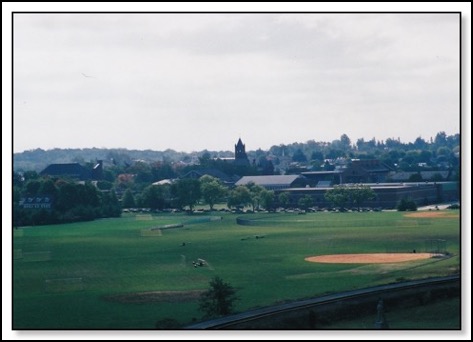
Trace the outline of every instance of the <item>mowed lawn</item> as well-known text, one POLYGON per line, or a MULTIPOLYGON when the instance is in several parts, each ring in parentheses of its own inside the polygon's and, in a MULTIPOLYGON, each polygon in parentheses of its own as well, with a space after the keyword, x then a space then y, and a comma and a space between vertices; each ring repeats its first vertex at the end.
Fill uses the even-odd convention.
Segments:
POLYGON ((255 220, 257 226, 236 225, 237 215, 215 213, 209 216, 177 214, 153 215, 143 214, 83 223, 21 228, 14 231, 13 246, 13 329, 153 329, 157 321, 172 317, 183 326, 203 317, 198 308, 198 291, 206 290, 212 277, 218 276, 238 289, 237 311, 330 293, 404 280, 452 274, 459 271, 460 219, 457 211, 447 211, 444 216, 433 218, 413 218, 399 212, 281 214, 246 214, 239 217, 255 220), (452 257, 390 264, 323 264, 306 262, 304 258, 315 255, 349 253, 421 252, 437 247, 430 240, 445 240, 446 249, 452 257), (155 230, 149 229, 182 223, 183 227, 155 230), (194 267, 192 262, 200 259, 207 261, 204 267, 194 267))

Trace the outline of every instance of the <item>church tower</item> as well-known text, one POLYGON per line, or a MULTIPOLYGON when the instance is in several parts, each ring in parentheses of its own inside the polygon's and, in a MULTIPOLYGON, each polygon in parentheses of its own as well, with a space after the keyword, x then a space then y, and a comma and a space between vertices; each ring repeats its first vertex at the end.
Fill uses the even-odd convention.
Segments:
POLYGON ((250 164, 245 150, 245 146, 242 142, 240 137, 236 145, 235 146, 235 164, 242 165, 248 165, 250 164))

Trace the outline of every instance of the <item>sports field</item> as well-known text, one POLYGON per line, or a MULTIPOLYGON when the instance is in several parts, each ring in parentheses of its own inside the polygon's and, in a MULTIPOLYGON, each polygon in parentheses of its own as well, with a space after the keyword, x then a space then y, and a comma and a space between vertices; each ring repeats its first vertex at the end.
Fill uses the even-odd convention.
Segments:
POLYGON ((129 215, 116 219, 106 219, 83 223, 35 227, 25 227, 15 230, 13 236, 13 329, 153 329, 157 321, 170 318, 184 325, 201 319, 202 313, 198 309, 198 299, 201 292, 207 289, 210 279, 217 275, 238 289, 237 311, 330 293, 410 279, 447 275, 459 272, 460 219, 457 211, 441 211, 433 215, 413 215, 397 212, 334 213, 288 214, 247 214, 239 216, 250 221, 251 226, 236 225, 236 214, 218 213, 199 215, 171 214, 152 215, 148 214, 129 215), (330 263, 308 262, 306 258, 326 255, 388 253, 427 254, 434 256, 410 261, 373 263, 330 263), (199 259, 203 260, 203 266, 193 266, 199 259))

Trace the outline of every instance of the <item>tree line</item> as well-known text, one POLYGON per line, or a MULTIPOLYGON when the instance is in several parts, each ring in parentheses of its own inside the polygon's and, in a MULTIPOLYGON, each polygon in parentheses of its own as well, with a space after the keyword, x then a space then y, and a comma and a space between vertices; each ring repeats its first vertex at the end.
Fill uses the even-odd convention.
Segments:
POLYGON ((26 178, 17 176, 14 180, 13 193, 13 213, 12 218, 14 227, 29 225, 39 225, 93 220, 97 218, 114 217, 119 217, 122 210, 117 196, 114 190, 101 191, 95 186, 89 182, 78 183, 72 180, 62 179, 52 179, 48 177, 40 177, 35 173, 26 174, 26 178), (48 198, 51 202, 51 207, 47 209, 30 209, 22 207, 22 201, 28 201, 28 199, 43 199, 48 198))
POLYGON ((247 152, 251 165, 254 169, 240 169, 233 167, 231 163, 225 163, 221 158, 234 156, 232 151, 204 151, 188 153, 175 151, 170 149, 165 151, 89 148, 91 149, 54 149, 50 150, 36 149, 14 154, 13 159, 14 170, 19 172, 34 171, 39 172, 51 163, 64 163, 77 162, 81 164, 93 163, 98 159, 110 164, 112 173, 114 169, 122 173, 128 173, 138 159, 151 167, 139 170, 143 179, 152 182, 160 180, 164 175, 160 171, 177 174, 188 171, 192 164, 200 163, 201 167, 214 167, 230 175, 235 174, 240 176, 249 175, 245 172, 256 174, 272 174, 287 157, 294 163, 305 163, 314 170, 323 169, 325 160, 334 160, 341 158, 377 159, 399 171, 428 171, 445 170, 449 168, 457 169, 459 165, 459 155, 461 143, 460 134, 448 135, 442 131, 427 140, 419 136, 412 142, 403 142, 398 138, 389 138, 385 140, 378 140, 374 137, 368 141, 361 137, 355 141, 343 133, 339 138, 329 142, 310 140, 304 143, 298 143, 274 145, 267 151, 259 149, 247 152))

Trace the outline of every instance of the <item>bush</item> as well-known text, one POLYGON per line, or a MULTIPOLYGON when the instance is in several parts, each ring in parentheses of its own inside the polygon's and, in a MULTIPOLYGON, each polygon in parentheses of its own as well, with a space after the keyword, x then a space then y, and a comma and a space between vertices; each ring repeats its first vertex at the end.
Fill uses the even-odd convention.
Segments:
POLYGON ((410 200, 402 199, 398 205, 397 208, 398 211, 417 211, 417 205, 415 202, 415 201, 410 200))
POLYGON ((225 283, 220 277, 216 276, 210 282, 210 289, 203 293, 200 298, 199 309, 204 312, 204 318, 210 318, 223 316, 233 313, 234 302, 239 299, 236 295, 236 289, 228 283, 225 283))

